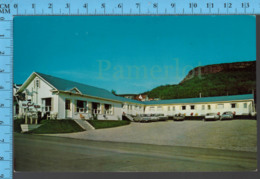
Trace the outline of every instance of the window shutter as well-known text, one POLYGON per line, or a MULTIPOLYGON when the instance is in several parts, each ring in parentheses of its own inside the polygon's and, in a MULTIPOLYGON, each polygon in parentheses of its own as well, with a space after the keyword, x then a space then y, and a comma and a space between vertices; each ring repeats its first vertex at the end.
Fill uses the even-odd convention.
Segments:
POLYGON ((33 83, 34 83, 34 89, 36 86, 36 78, 33 83))
POLYGON ((236 108, 239 108, 239 103, 237 103, 236 106, 236 108))

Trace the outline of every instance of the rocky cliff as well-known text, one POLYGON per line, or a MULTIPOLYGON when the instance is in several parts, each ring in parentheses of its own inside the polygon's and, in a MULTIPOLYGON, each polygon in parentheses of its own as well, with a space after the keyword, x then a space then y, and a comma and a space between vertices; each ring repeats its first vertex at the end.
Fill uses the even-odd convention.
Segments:
POLYGON ((181 84, 186 81, 193 78, 193 77, 206 75, 208 74, 212 74, 220 72, 238 71, 242 70, 243 71, 245 70, 250 71, 250 69, 253 71, 255 71, 256 65, 256 61, 249 61, 245 62, 240 62, 230 63, 216 64, 204 66, 200 66, 193 69, 189 71, 188 75, 179 83, 181 84))

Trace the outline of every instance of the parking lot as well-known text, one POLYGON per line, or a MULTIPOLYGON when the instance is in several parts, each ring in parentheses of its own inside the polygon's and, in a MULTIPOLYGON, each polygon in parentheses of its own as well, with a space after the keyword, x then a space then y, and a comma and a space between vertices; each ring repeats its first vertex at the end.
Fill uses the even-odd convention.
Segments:
POLYGON ((15 171, 30 171, 37 172, 41 171, 54 172, 102 172, 106 171, 111 172, 122 172, 126 171, 143 172, 175 172, 202 171, 255 171, 257 167, 256 152, 235 151, 214 149, 208 149, 188 147, 182 147, 158 145, 114 142, 96 141, 72 139, 66 138, 22 134, 14 133, 14 167, 15 171))
POLYGON ((210 121, 206 122, 202 121, 181 121, 177 122, 168 120, 168 121, 149 123, 132 123, 127 126, 106 129, 102 129, 69 134, 51 134, 51 136, 56 136, 90 140, 103 141, 124 142, 131 143, 154 144, 159 145, 182 146, 219 149, 223 149, 241 151, 246 151, 257 152, 257 120, 238 120, 216 121, 210 121))

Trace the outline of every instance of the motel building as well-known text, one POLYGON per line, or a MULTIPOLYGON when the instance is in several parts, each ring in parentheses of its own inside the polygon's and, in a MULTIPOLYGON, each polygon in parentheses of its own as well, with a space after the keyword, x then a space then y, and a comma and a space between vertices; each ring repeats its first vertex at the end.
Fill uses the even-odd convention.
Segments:
POLYGON ((16 117, 24 117, 28 112, 35 113, 39 117, 47 119, 88 119, 109 120, 122 120, 122 114, 135 116, 141 114, 163 114, 166 116, 170 116, 181 113, 187 116, 199 116, 204 115, 207 113, 217 113, 221 114, 226 111, 230 111, 235 112, 236 115, 251 115, 255 114, 254 98, 252 94, 225 96, 195 98, 147 101, 140 101, 113 95, 112 93, 107 90, 80 83, 67 80, 44 74, 36 72, 33 72, 23 84, 16 90, 15 99, 18 99, 15 106, 14 115, 16 117))

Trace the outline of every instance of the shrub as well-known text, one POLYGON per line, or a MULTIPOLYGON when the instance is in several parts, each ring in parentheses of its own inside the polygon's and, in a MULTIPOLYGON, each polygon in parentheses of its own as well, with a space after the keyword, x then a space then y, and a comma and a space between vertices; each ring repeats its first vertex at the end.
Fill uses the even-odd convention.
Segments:
POLYGON ((21 119, 17 119, 13 121, 13 128, 14 132, 20 133, 22 131, 21 128, 21 124, 24 124, 25 123, 25 119, 23 118, 19 118, 21 119))

